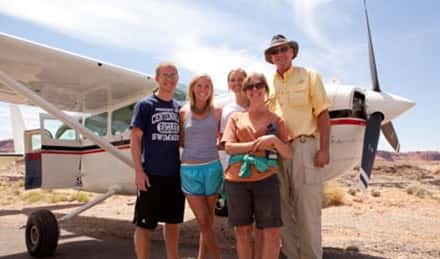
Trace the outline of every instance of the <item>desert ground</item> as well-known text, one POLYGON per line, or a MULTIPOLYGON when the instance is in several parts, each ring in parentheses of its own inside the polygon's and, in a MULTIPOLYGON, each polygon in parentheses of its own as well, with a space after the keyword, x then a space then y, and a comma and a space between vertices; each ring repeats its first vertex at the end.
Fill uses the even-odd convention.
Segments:
MULTIPOLYGON (((392 162, 379 160, 375 164, 373 174, 368 191, 364 194, 359 190, 356 169, 328 183, 326 189, 322 213, 324 258, 358 258, 363 259, 386 258, 440 258, 440 162, 424 161, 397 161, 392 162)), ((23 187, 23 162, 0 161, 0 235, 6 234, 1 228, 5 226, 18 228, 25 224, 25 217, 38 208, 50 208, 58 218, 98 195, 75 190, 59 190, 55 191, 39 190, 25 191, 23 187)), ((79 235, 102 238, 116 238, 130 244, 134 227, 130 223, 133 210, 134 197, 116 195, 62 225, 62 237, 79 235)), ((198 229, 196 222, 189 208, 186 208, 185 224, 181 227, 181 247, 186 248, 184 258, 195 258, 197 253, 198 229)), ((227 223, 225 218, 217 218, 216 233, 225 258, 236 258, 233 234, 227 223)), ((0 251, 9 245, 6 238, 0 239, 0 251)), ((154 234, 153 240, 162 240, 160 228, 154 234)))

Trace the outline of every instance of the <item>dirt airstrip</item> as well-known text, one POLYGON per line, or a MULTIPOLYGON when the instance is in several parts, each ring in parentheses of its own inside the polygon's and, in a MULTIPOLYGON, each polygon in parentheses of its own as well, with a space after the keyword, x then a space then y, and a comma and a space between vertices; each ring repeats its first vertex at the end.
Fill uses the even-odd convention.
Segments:
MULTIPOLYGON (((323 224, 323 243, 325 254, 324 258, 360 258, 364 259, 383 258, 440 258, 440 162, 398 162, 376 161, 368 192, 364 194, 358 190, 357 174, 355 170, 329 183, 327 206, 322 212, 323 224), (336 206, 331 204, 341 204, 336 206)), ((23 167, 21 163, 3 162, 0 165, 0 222, 7 220, 7 224, 16 224, 18 228, 22 222, 13 222, 14 215, 29 214, 36 209, 42 207, 51 209, 59 217, 97 195, 73 190, 51 191, 23 191, 23 167)), ((132 216, 134 197, 116 195, 61 226, 66 231, 94 237, 117 237, 132 240, 133 227, 130 222, 132 216)), ((234 241, 232 232, 224 218, 217 218, 216 233, 225 258, 235 258, 234 241)), ((189 208, 186 209, 186 220, 181 229, 181 245, 193 248, 195 259, 198 240, 198 229, 197 224, 189 208)), ((161 232, 159 228, 154 235, 154 239, 161 240, 161 232)))

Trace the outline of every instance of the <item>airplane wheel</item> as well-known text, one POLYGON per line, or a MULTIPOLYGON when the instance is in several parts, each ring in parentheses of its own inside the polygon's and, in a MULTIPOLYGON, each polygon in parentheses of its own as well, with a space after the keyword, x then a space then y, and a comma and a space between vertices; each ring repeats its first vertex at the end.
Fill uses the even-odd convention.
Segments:
POLYGON ((39 210, 32 213, 27 220, 25 237, 27 249, 29 254, 33 256, 40 257, 45 257, 53 255, 56 249, 58 241, 59 235, 59 229, 57 221, 54 215, 48 210, 39 210))

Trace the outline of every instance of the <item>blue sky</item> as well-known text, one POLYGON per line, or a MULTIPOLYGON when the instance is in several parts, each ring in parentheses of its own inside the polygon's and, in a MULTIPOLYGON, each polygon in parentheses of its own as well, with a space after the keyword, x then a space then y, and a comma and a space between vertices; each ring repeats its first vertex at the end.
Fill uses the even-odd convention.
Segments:
MULTIPOLYGON (((365 88, 370 88, 366 27, 361 0, 255 0, 213 1, 159 0, 105 1, 93 0, 81 2, 75 1, 48 1, 0 0, 0 30, 3 32, 150 74, 154 74, 154 67, 160 60, 170 60, 178 65, 181 76, 181 83, 187 83, 195 73, 208 73, 213 77, 216 88, 226 90, 226 72, 232 68, 242 67, 249 71, 260 71, 269 76, 273 73, 274 67, 264 62, 263 51, 274 34, 282 33, 300 43, 300 52, 295 64, 314 68, 323 75, 324 81, 337 80, 344 84, 352 84, 365 88)), ((439 120, 435 114, 440 112, 440 98, 438 88, 439 61, 435 47, 440 46, 440 2, 433 0, 412 1, 406 0, 369 0, 368 7, 380 82, 383 91, 409 98, 418 104, 393 122, 400 140, 402 151, 429 150, 440 150, 439 120)), ((11 134, 7 104, 0 103, 0 139, 9 138, 11 134)), ((35 109, 23 107, 27 129, 38 125, 35 109)), ((379 149, 390 150, 389 145, 381 138, 379 149)))

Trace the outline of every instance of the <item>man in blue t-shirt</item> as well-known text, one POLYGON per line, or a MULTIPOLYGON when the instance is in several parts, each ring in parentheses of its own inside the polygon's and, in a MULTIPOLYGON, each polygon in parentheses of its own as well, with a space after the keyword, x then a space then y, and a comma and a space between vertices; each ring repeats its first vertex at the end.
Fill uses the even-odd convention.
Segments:
POLYGON ((184 209, 184 196, 181 190, 180 176, 179 139, 179 111, 180 105, 172 98, 178 81, 178 74, 175 64, 164 62, 157 65, 155 78, 159 86, 158 91, 137 103, 131 123, 131 151, 135 169, 135 181, 138 191, 133 222, 136 226, 134 237, 136 254, 138 258, 149 258, 151 231, 155 229, 159 221, 164 223, 164 237, 168 259, 179 259, 178 251, 179 223, 183 223, 184 209))

